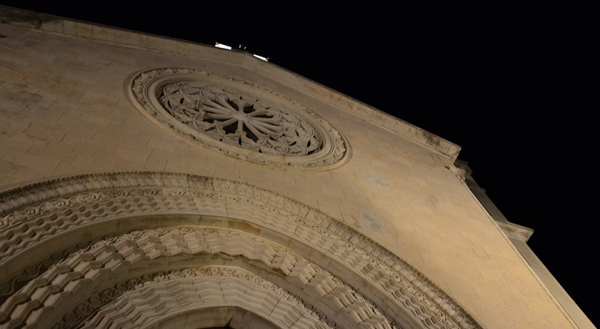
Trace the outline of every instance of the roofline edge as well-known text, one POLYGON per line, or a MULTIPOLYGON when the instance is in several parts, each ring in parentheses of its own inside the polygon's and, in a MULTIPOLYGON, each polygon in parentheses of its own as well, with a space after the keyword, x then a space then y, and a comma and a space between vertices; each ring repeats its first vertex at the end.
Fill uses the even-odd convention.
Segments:
MULTIPOLYGON (((213 49, 214 47, 204 44, 103 25, 95 23, 90 23, 3 5, 0 4, 0 23, 36 29, 48 32, 83 38, 144 49, 199 58, 198 51, 193 51, 199 47, 213 49)), ((255 58, 248 54, 240 52, 234 53, 239 56, 246 56, 252 59, 242 57, 238 63, 229 63, 255 70, 265 66, 271 66, 279 70, 279 74, 268 74, 269 69, 256 72, 288 85, 295 80, 301 82, 294 86, 306 93, 311 93, 324 101, 337 107, 366 121, 398 134, 420 145, 447 156, 454 162, 462 147, 425 130, 335 90, 270 62, 265 62, 255 58)))

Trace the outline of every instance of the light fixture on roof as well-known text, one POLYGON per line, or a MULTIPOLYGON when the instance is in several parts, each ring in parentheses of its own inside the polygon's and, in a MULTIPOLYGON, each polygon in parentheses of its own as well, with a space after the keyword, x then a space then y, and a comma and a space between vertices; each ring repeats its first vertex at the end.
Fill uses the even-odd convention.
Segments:
POLYGON ((233 49, 231 48, 233 47, 229 46, 216 42, 215 43, 215 47, 218 48, 229 50, 233 49))
POLYGON ((253 55, 253 56, 264 61, 267 61, 268 63, 268 58, 254 54, 253 55))

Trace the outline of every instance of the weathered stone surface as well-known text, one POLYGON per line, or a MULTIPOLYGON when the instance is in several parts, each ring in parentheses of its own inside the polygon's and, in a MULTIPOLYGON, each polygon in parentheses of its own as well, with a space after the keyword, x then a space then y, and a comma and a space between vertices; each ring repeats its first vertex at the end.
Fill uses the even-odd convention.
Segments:
MULTIPOLYGON (((489 215, 451 168, 459 147, 271 64, 238 53, 60 19, 15 18, 14 13, 2 13, 2 44, 0 59, 0 189, 8 192, 1 195, 3 260, 10 260, 10 266, 0 266, 0 278, 18 287, 0 308, 0 327, 13 325, 7 318, 62 321, 50 311, 55 306, 66 312, 82 301, 109 288, 110 276, 126 275, 125 258, 146 255, 124 245, 98 255, 82 253, 73 267, 59 262, 80 251, 76 244, 92 242, 106 236, 120 236, 132 230, 142 231, 184 225, 240 230, 292 250, 329 272, 377 306, 385 315, 398 314, 397 327, 448 327, 523 328, 572 328, 571 322, 489 215), (123 84, 137 71, 167 67, 189 68, 248 80, 289 97, 315 112, 344 135, 351 151, 345 164, 329 171, 286 170, 241 160, 189 142, 152 123, 130 104, 123 84), (100 173, 150 171, 162 173, 124 174, 131 181, 118 187, 100 173), (102 199, 103 193, 128 188, 136 193, 102 199), (178 197, 176 192, 191 188, 208 194, 178 197), (105 281, 106 288, 79 295, 70 292, 83 291, 105 281), (407 298, 402 307, 388 306, 395 296, 407 298), (162 184, 179 176, 167 173, 176 173, 189 177, 171 185, 162 184), (399 288, 405 282, 415 285, 415 292, 399 288), (318 252, 305 246, 312 245, 328 252, 318 252), (24 187, 47 179, 52 182, 24 187), (92 175, 73 179, 60 179, 78 175, 92 175), (202 184, 212 181, 210 192, 202 184), (303 226, 289 218, 302 218, 303 226), (361 275, 351 278, 352 269, 361 275), (398 291, 422 298, 407 297, 398 291)), ((276 272, 317 295, 334 289, 320 274, 310 274, 308 268, 292 267, 289 259, 275 252, 272 259, 278 268, 276 272)), ((124 310, 125 303, 106 310, 113 322, 125 327, 127 319, 112 310, 124 310)), ((328 307, 347 303, 342 291, 332 290, 328 307)), ((370 325, 360 304, 345 314, 370 325)), ((164 250, 154 250, 160 272, 168 269, 169 257, 159 257, 164 250)), ((167 247, 185 246, 192 252, 201 246, 174 240, 167 247)), ((204 314, 191 312, 173 318, 178 327, 183 320, 204 314)), ((234 310, 224 307, 220 311, 224 320, 234 310)), ((186 303, 176 293, 170 303, 186 303)), ((306 322, 293 310, 299 325, 306 322)), ((152 305, 157 312, 164 306, 152 305)))

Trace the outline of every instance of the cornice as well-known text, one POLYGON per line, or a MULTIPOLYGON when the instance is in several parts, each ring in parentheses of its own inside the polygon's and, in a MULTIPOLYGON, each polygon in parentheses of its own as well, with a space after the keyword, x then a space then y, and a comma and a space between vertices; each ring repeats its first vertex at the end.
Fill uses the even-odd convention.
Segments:
POLYGON ((520 225, 509 222, 502 221, 496 220, 496 223, 508 237, 516 239, 525 242, 527 242, 532 235, 534 231, 533 229, 520 225))

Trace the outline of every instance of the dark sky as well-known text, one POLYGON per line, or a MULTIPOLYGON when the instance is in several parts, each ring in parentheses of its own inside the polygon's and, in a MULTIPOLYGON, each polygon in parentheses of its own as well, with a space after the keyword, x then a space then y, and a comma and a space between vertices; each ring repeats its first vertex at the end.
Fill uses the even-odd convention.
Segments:
POLYGON ((536 229, 529 245, 595 324, 600 326, 600 316, 595 298, 600 292, 598 273, 600 244, 596 229, 600 161, 597 152, 600 98, 598 91, 600 84, 600 2, 583 6, 555 1, 489 4, 463 6, 451 1, 432 3, 356 6, 344 1, 331 6, 324 1, 266 5, 255 2, 234 3, 221 1, 156 2, 126 1, 114 2, 14 1, 0 0, 1 4, 97 23, 208 44, 218 41, 229 45, 246 44, 250 52, 270 57, 271 62, 330 87, 429 131, 462 146, 460 158, 469 162, 474 177, 509 220, 536 229))

